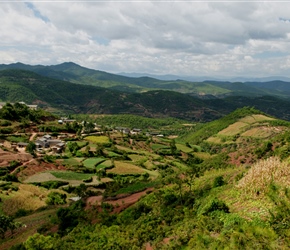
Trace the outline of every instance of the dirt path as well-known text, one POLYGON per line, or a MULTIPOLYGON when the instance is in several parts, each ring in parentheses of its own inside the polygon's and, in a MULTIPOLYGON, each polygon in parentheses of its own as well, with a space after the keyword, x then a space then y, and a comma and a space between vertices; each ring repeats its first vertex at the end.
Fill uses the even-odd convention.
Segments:
POLYGON ((29 141, 33 141, 34 139, 37 135, 37 133, 33 132, 29 139, 29 141))

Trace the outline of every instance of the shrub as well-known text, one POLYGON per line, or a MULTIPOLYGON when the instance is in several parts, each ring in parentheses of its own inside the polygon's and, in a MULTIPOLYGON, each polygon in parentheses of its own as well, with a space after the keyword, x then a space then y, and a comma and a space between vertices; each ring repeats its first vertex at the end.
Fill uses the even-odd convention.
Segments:
POLYGON ((87 183, 92 182, 93 178, 91 177, 88 178, 83 180, 83 182, 87 183))
POLYGON ((211 200, 204 208, 202 212, 203 215, 207 215, 211 213, 211 212, 218 211, 222 211, 226 213, 229 213, 229 208, 224 202, 219 200, 216 198, 215 198, 211 200))
POLYGON ((225 180, 224 182, 223 176, 219 176, 215 178, 213 183, 213 187, 219 187, 224 185, 225 184, 225 180))
POLYGON ((66 198, 67 198, 66 194, 64 194, 57 192, 50 192, 47 197, 46 203, 49 205, 58 205, 65 204, 66 202, 66 198))

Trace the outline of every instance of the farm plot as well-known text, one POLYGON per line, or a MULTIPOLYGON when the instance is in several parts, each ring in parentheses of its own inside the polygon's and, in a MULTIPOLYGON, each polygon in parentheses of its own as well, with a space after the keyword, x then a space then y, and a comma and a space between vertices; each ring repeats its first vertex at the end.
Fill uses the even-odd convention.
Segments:
POLYGON ((97 158, 93 157, 95 158, 89 158, 83 161, 84 166, 87 168, 94 169, 96 166, 97 165, 100 163, 105 161, 107 159, 103 158, 97 158))
POLYGON ((189 153, 193 151, 193 149, 182 144, 176 144, 177 149, 185 153, 189 153))
MULTIPOLYGON (((95 174, 84 173, 80 173, 69 171, 53 171, 49 172, 44 172, 35 174, 27 178, 24 182, 27 183, 35 183, 51 181, 64 181, 69 182, 69 185, 75 186, 84 183, 83 180, 90 178, 95 176, 95 174)), ((93 178, 93 181, 89 183, 86 183, 86 185, 93 184, 97 184, 99 183, 96 178, 93 178)))
POLYGON ((138 162, 146 160, 147 158, 148 157, 144 156, 136 154, 131 154, 127 156, 134 162, 138 162))
POLYGON ((105 161, 100 163, 100 164, 97 165, 96 169, 98 170, 102 169, 106 169, 113 168, 113 164, 111 160, 105 160, 105 161))
POLYGON ((60 163, 66 166, 77 166, 86 158, 78 158, 77 157, 73 158, 63 159, 60 163))
POLYGON ((20 209, 24 209, 30 211, 34 211, 42 207, 46 206, 45 199, 44 199, 46 196, 48 192, 44 189, 28 184, 20 184, 19 186, 19 190, 17 191, 12 191, 12 193, 8 196, 10 197, 2 197, 3 200, 2 209, 3 212, 8 215, 13 215, 20 209))
POLYGON ((115 167, 107 171, 109 173, 113 173, 122 175, 123 174, 142 174, 146 172, 145 170, 137 166, 126 162, 116 161, 114 163, 115 167))
POLYGON ((82 180, 87 179, 95 175, 96 174, 86 173, 79 173, 71 171, 52 171, 51 174, 57 178, 64 180, 82 180))
POLYGON ((243 117, 245 118, 240 119, 240 121, 245 123, 252 124, 258 122, 270 120, 275 120, 274 118, 268 117, 264 115, 258 114, 250 116, 243 117))
POLYGON ((239 122, 235 122, 235 123, 230 125, 226 128, 219 132, 218 135, 232 136, 236 135, 242 131, 247 125, 248 127, 248 124, 244 122, 238 121, 239 122))
POLYGON ((170 147, 166 145, 160 144, 153 144, 152 143, 151 148, 155 151, 162 149, 169 149, 170 147))
POLYGON ((266 127, 255 127, 243 133, 241 136, 247 137, 262 138, 266 138, 271 136, 276 133, 275 132, 270 126, 270 128, 266 127))
POLYGON ((89 136, 85 137, 85 140, 87 140, 93 143, 100 144, 109 144, 110 142, 109 138, 106 136, 89 136))

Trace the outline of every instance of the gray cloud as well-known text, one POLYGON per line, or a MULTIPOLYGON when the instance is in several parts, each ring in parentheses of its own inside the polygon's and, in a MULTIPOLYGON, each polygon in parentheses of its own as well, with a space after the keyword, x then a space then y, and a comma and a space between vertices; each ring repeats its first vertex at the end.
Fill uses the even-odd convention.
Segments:
POLYGON ((114 72, 142 72, 164 74, 204 75, 230 76, 234 75, 253 76, 265 76, 270 74, 290 76, 290 42, 290 27, 288 10, 290 3, 266 2, 243 3, 239 2, 165 2, 127 2, 51 1, 37 1, 29 3, 1 3, 0 13, 1 19, 0 34, 0 57, 3 63, 9 63, 19 61, 31 64, 53 64, 68 61, 73 61, 87 67, 114 72))

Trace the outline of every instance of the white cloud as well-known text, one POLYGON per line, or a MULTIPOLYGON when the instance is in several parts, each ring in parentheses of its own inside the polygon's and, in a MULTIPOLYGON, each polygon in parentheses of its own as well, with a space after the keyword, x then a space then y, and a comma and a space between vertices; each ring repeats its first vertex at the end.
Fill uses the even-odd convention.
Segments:
POLYGON ((32 64, 54 64, 66 61, 72 61, 87 67, 114 72, 142 72, 164 74, 207 75, 230 76, 234 75, 253 76, 266 76, 270 74, 290 76, 289 52, 290 48, 290 27, 288 10, 290 3, 268 2, 199 2, 160 2, 146 1, 142 2, 120 1, 103 2, 81 1, 36 1, 28 3, 0 3, 1 26, 0 53, 1 63, 21 62, 32 64))

